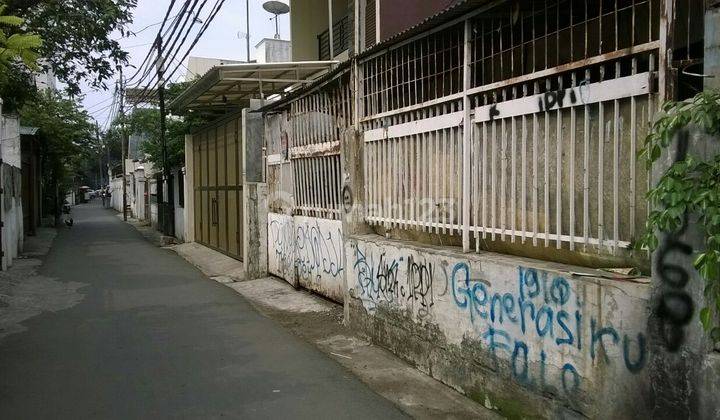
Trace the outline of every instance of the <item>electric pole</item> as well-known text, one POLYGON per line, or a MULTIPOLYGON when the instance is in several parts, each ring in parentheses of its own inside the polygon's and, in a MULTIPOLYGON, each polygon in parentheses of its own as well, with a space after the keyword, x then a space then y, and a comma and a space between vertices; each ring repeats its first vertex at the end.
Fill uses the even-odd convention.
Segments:
POLYGON ((99 126, 96 120, 96 128, 95 126, 96 132, 96 138, 98 150, 99 178, 99 186, 101 189, 104 184, 103 182, 102 163, 102 151, 103 153, 102 147, 102 143, 100 139, 100 135, 99 126))
POLYGON ((103 141, 105 149, 106 149, 107 157, 107 186, 109 189, 111 182, 111 154, 109 140, 106 134, 104 141, 103 141))
POLYGON ((164 60, 162 56, 162 38, 159 33, 156 40, 158 50, 157 55, 158 94, 160 118, 160 137, 162 153, 163 185, 164 183, 163 195, 167 197, 167 200, 163 197, 163 218, 162 223, 163 229, 163 233, 170 236, 174 235, 173 201, 172 188, 170 180, 170 171, 168 166, 167 153, 167 148, 165 132, 165 121, 166 117, 165 112, 164 89, 164 60))
POLYGON ((124 105, 124 89, 122 69, 121 67, 119 77, 119 86, 120 90, 119 105, 119 109, 121 120, 121 144, 122 190, 122 197, 123 217, 124 221, 127 221, 127 213, 126 206, 127 208, 126 183, 126 161, 125 156, 126 152, 125 143, 126 132, 125 128, 124 105))
POLYGON ((249 64, 250 60, 250 38, 249 17, 249 0, 246 0, 246 55, 247 59, 246 60, 249 64))

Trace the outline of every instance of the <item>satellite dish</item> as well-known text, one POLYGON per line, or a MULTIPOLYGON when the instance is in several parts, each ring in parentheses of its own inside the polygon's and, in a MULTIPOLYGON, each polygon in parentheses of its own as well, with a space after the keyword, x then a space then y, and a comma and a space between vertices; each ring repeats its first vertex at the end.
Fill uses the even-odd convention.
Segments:
POLYGON ((287 14, 290 10, 290 8, 287 4, 280 1, 270 0, 263 3, 263 8, 268 12, 273 14, 275 16, 270 20, 275 19, 276 28, 275 39, 280 39, 278 20, 278 16, 283 14, 287 14))
POLYGON ((268 12, 277 15, 289 13, 290 9, 288 5, 280 1, 271 0, 267 1, 263 4, 263 8, 268 12))

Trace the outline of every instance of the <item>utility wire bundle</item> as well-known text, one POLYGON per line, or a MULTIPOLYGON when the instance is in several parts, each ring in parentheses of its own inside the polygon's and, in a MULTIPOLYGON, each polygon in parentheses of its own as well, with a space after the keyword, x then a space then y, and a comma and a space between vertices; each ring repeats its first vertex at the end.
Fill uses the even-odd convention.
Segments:
POLYGON ((182 4, 178 13, 174 15, 170 24, 166 26, 175 4, 176 0, 171 0, 170 4, 156 36, 156 41, 150 49, 141 64, 132 75, 128 77, 125 84, 142 90, 133 98, 133 109, 140 104, 153 101, 156 90, 160 84, 172 79, 184 61, 201 38, 224 4, 225 0, 216 0, 204 19, 200 18, 209 0, 187 0, 182 4), (187 48, 183 48, 197 23, 202 24, 187 48), (166 62, 174 67, 165 69, 166 62), (182 55, 177 59, 183 50, 182 55))

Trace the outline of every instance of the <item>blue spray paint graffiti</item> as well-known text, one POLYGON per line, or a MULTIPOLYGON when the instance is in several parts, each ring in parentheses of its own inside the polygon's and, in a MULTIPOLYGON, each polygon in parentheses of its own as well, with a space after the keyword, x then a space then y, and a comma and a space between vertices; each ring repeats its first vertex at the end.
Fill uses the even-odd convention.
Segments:
MULTIPOLYGON (((350 289, 351 296, 360 300, 370 313, 374 313, 380 304, 412 309, 420 317, 439 315, 434 306, 442 300, 443 312, 453 307, 461 311, 461 318, 466 315, 474 337, 478 339, 489 353, 509 362, 511 374, 522 384, 572 396, 581 388, 583 375, 589 364, 604 364, 638 374, 644 367, 647 359, 646 336, 642 333, 632 334, 586 314, 594 312, 585 307, 584 297, 579 295, 575 285, 562 276, 520 266, 509 283, 502 281, 503 292, 493 290, 491 283, 483 279, 473 278, 470 265, 465 262, 459 262, 447 268, 447 263, 438 264, 416 252, 387 254, 381 247, 362 248, 356 244, 352 244, 356 282, 350 289)), ((455 320, 456 316, 445 312, 442 318, 455 320)))
MULTIPOLYGON (((480 332, 490 351, 503 350, 510 355, 512 372, 518 380, 531 384, 537 381, 541 384, 546 384, 544 374, 547 355, 543 349, 540 355, 539 377, 531 378, 529 364, 531 350, 526 342, 548 339, 559 349, 572 347, 574 352, 587 351, 592 361, 600 357, 606 363, 612 363, 607 355, 607 346, 617 346, 621 339, 621 334, 612 325, 601 326, 596 319, 583 320, 581 309, 583 304, 564 277, 559 276, 551 277, 545 272, 518 266, 517 290, 515 294, 507 293, 493 293, 487 283, 480 280, 471 279, 470 268, 467 263, 457 263, 453 269, 451 277, 451 289, 455 305, 466 312, 471 322, 480 332), (520 336, 513 337, 507 331, 508 324, 519 325, 520 336), (591 338, 584 350, 583 336, 591 338)), ((638 332, 636 339, 622 333, 622 358, 626 368, 633 373, 637 373, 644 367, 646 356, 645 336, 638 332)), ((567 393, 575 392, 580 385, 581 377, 573 364, 565 363, 561 369, 560 382, 567 393)))

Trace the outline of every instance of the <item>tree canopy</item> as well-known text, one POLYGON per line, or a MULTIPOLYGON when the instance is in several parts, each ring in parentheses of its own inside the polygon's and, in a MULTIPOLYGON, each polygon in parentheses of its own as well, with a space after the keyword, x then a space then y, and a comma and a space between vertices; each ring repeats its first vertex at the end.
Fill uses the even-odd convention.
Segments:
POLYGON ((104 144, 98 140, 97 127, 88 113, 81 108, 77 100, 82 82, 98 89, 105 89, 117 70, 127 63, 128 53, 122 49, 118 41, 123 37, 133 35, 126 29, 132 20, 132 12, 138 0, 0 0, 0 97, 3 101, 3 113, 18 113, 22 125, 37 127, 44 182, 48 187, 45 191, 46 209, 56 211, 65 191, 79 184, 91 184, 102 176, 105 168, 102 163, 102 156, 119 148, 119 139, 108 138, 104 144), (45 71, 51 72, 65 87, 63 93, 48 89, 38 90, 36 74, 45 71))
POLYGON ((80 108, 76 101, 63 94, 48 90, 38 93, 34 100, 26 103, 19 111, 21 124, 39 128, 37 134, 41 148, 41 152, 44 157, 43 172, 43 178, 50 184, 57 182, 62 192, 71 186, 74 178, 82 178, 83 174, 78 172, 78 168, 84 167, 83 161, 93 157, 96 153, 97 145, 95 127, 90 121, 88 114, 80 108))
POLYGON ((3 72, 7 72, 10 66, 16 62, 21 62, 28 68, 33 69, 37 68, 37 61, 39 57, 38 51, 42 44, 42 40, 38 34, 30 32, 21 32, 8 35, 7 31, 22 31, 22 27, 25 22, 22 18, 5 14, 6 5, 0 4, 0 67, 3 72))
MULTIPOLYGON (((42 44, 35 47, 41 59, 41 65, 52 70, 58 79, 66 85, 67 93, 74 96, 79 94, 81 82, 85 81, 94 88, 105 89, 118 67, 127 63, 128 53, 122 49, 118 42, 119 37, 131 35, 127 28, 132 20, 132 11, 136 4, 135 0, 7 0, 7 12, 23 21, 22 28, 14 27, 15 32, 26 31, 38 38, 25 39, 26 42, 42 39, 42 44)), ((12 93, 6 89, 6 93, 12 93)))
POLYGON ((4 101, 4 111, 13 111, 23 102, 31 97, 35 89, 32 77, 31 71, 38 69, 37 62, 42 41, 38 34, 24 30, 25 22, 23 18, 6 14, 8 7, 0 2, 0 96, 4 101))

